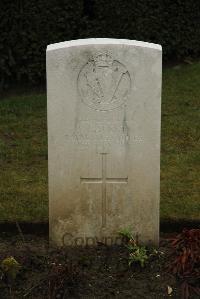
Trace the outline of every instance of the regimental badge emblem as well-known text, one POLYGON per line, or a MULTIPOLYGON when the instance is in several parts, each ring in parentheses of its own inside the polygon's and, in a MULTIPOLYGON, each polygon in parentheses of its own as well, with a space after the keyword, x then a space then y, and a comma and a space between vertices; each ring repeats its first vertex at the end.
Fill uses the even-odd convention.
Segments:
POLYGON ((84 65, 79 74, 78 79, 78 88, 82 101, 88 106, 93 109, 101 111, 108 111, 119 107, 125 103, 128 97, 130 89, 131 83, 130 75, 127 69, 123 64, 118 61, 113 59, 108 53, 101 53, 91 58, 85 65, 84 65))

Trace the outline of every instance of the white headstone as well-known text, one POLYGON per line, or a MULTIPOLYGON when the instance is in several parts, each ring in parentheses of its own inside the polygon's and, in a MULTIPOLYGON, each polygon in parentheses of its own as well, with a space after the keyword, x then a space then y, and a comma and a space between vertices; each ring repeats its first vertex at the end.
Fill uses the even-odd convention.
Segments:
POLYGON ((59 245, 67 244, 74 245, 86 242, 102 241, 108 237, 114 241, 121 229, 129 229, 143 243, 158 244, 159 236, 159 201, 160 179, 160 135, 161 113, 161 69, 162 51, 160 45, 136 41, 98 38, 63 42, 47 46, 47 78, 48 100, 48 125, 49 179, 50 238, 53 243, 59 245))

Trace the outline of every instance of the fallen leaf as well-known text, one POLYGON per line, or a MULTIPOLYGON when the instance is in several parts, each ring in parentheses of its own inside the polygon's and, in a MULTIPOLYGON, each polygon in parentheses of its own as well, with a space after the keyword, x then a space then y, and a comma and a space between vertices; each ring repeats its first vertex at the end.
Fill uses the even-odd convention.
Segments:
POLYGON ((173 291, 172 287, 168 286, 167 287, 167 291, 168 295, 171 295, 173 291))

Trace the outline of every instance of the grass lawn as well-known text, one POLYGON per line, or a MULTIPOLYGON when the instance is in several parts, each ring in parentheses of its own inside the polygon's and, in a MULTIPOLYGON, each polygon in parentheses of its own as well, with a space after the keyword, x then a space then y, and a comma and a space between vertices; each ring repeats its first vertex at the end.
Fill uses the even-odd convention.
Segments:
MULTIPOLYGON (((47 167, 47 145, 46 112, 46 94, 12 96, 1 98, 0 103, 0 221, 48 221, 48 216, 47 167)), ((163 79, 162 118, 162 141, 161 164, 161 220, 167 219, 178 220, 182 219, 195 220, 200 220, 200 142, 200 62, 190 65, 182 65, 164 70, 163 79)))
POLYGON ((200 62, 192 65, 186 65, 164 71, 163 82, 162 115, 162 138, 161 161, 161 219, 171 219, 176 220, 181 219, 196 220, 200 220, 200 62))

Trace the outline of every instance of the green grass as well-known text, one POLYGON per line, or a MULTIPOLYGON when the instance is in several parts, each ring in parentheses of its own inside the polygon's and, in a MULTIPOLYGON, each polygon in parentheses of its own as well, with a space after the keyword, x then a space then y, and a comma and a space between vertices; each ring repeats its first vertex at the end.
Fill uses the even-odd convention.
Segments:
POLYGON ((161 162, 161 219, 171 219, 175 220, 179 219, 200 220, 200 62, 194 64, 181 66, 177 68, 167 69, 164 73, 163 83, 162 116, 162 139, 161 162))
POLYGON ((0 221, 42 221, 48 219, 48 204, 47 181, 47 156, 46 101, 45 95, 32 95, 28 96, 21 96, 4 99, 0 102, 0 221))
MULTIPOLYGON (((48 221, 48 216, 47 167, 47 150, 46 107, 46 94, 36 95, 14 96, 1 99, 0 104, 0 221, 48 221)), ((182 219, 195 220, 200 220, 200 182, 199 178, 200 168, 200 114, 199 110, 200 106, 200 63, 196 63, 192 65, 184 65, 164 70, 163 79, 162 116, 162 141, 161 164, 161 219, 167 219, 178 220, 182 219)))

